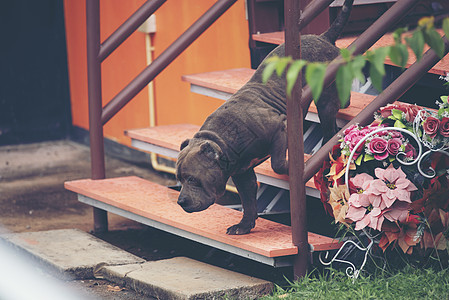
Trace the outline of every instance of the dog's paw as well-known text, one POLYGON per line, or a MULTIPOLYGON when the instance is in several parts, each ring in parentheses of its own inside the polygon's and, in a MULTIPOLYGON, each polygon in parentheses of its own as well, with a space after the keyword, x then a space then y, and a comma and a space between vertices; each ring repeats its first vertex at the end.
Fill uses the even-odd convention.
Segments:
POLYGON ((242 235, 250 233, 251 229, 254 228, 254 225, 247 225, 240 223, 227 228, 227 234, 230 235, 242 235))

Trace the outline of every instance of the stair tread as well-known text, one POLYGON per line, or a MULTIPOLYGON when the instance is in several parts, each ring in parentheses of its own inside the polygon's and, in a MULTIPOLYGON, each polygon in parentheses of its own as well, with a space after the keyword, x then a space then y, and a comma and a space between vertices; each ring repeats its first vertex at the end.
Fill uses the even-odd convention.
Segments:
MULTIPOLYGON (((200 126, 188 124, 172 124, 146 128, 133 129, 125 131, 125 135, 133 139, 159 146, 175 151, 179 151, 180 145, 185 139, 192 138, 195 133, 200 129, 200 126)), ((282 175, 275 173, 271 167, 271 161, 269 159, 256 167, 255 170, 256 174, 261 174, 270 177, 286 181, 289 180, 287 175, 282 175)), ((306 183, 306 186, 315 189, 313 178, 306 183)), ((305 161, 310 158, 310 155, 304 154, 305 161)))
MULTIPOLYGON (((291 243, 291 227, 260 218, 257 221, 256 227, 248 235, 238 236, 226 235, 226 229, 230 226, 239 222, 242 216, 241 212, 215 204, 203 211, 189 214, 183 211, 181 207, 176 203, 178 192, 135 176, 97 180, 85 179, 66 182, 65 188, 74 192, 154 221, 229 245, 268 257, 277 257, 297 254, 297 248, 291 243)), ((309 232, 309 242, 316 251, 320 251, 338 248, 339 244, 336 240, 309 232)))
MULTIPOLYGON (((263 42, 274 44, 278 45, 284 43, 284 34, 283 30, 278 32, 274 32, 257 34, 252 35, 253 40, 263 42)), ((429 70, 429 73, 446 76, 446 73, 449 69, 449 59, 446 59, 439 62, 429 70)), ((392 33, 387 33, 380 38, 371 48, 372 49, 392 45, 394 44, 394 39, 392 33)), ((353 36, 340 38, 336 42, 336 46, 340 48, 347 48, 357 37, 353 36)), ((415 57, 412 50, 408 49, 409 53, 409 57, 406 66, 407 68, 415 62, 415 57)), ((387 57, 385 63, 389 65, 396 65, 387 57)), ((442 35, 444 35, 443 31, 438 29, 437 31, 442 35)), ((429 49, 426 46, 425 50, 429 49)))
MULTIPOLYGON (((182 80, 195 85, 232 94, 238 91, 251 77, 254 74, 255 70, 247 68, 239 68, 237 69, 232 69, 217 71, 185 75, 182 76, 182 80)), ((376 97, 374 96, 351 91, 351 103, 349 107, 344 109, 340 109, 337 115, 337 118, 349 121, 353 118, 367 105, 376 97)), ((309 112, 317 114, 317 109, 314 103, 312 102, 309 108, 309 112)))

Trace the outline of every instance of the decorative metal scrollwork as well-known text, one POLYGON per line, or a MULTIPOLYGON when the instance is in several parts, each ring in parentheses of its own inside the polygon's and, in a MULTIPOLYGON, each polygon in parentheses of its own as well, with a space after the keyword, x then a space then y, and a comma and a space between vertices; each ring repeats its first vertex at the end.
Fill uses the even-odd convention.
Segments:
POLYGON ((344 242, 344 243, 339 249, 335 255, 328 261, 329 251, 326 251, 323 260, 323 252, 320 253, 319 258, 320 261, 323 265, 328 266, 335 262, 339 263, 343 263, 349 265, 346 269, 346 275, 354 280, 358 278, 365 265, 370 251, 374 243, 374 239, 368 236, 370 242, 367 247, 363 247, 358 244, 352 240, 348 240, 344 242), (361 265, 358 269, 355 264, 348 260, 338 258, 342 252, 345 247, 351 244, 361 251, 365 252, 363 260, 361 265))

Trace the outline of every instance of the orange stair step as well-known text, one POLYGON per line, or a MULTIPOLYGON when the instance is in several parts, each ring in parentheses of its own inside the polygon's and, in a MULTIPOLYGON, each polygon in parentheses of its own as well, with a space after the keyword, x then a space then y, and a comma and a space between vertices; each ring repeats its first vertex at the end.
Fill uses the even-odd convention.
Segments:
MULTIPOLYGON (((268 43, 274 44, 278 45, 284 43, 284 31, 279 31, 281 32, 276 32, 256 34, 252 35, 253 40, 268 43)), ((449 57, 447 54, 446 58, 437 63, 429 72, 434 74, 441 75, 445 76, 449 69, 449 57)), ((387 33, 378 40, 371 48, 372 49, 392 45, 394 44, 394 39, 392 33, 387 33)), ((358 37, 344 37, 336 40, 336 46, 340 48, 346 48, 358 37)), ((407 61, 406 67, 408 67, 415 62, 415 57, 412 50, 408 49, 409 53, 408 63, 407 61)), ((385 63, 389 65, 395 65, 387 56, 385 63)), ((444 34, 443 30, 437 30, 442 37, 444 34)), ((425 50, 429 49, 427 47, 425 50)))
MULTIPOLYGON (((240 255, 273 258, 298 254, 297 248, 291 243, 291 227, 260 218, 256 222, 256 226, 249 235, 238 236, 226 235, 226 228, 239 222, 242 216, 241 212, 215 204, 205 211, 187 214, 177 203, 178 192, 135 176, 98 180, 87 179, 65 182, 65 188, 82 196, 79 200, 89 204, 124 216, 154 227, 196 240, 201 240, 207 244, 211 244, 229 252, 235 252, 244 251, 240 255)), ((321 251, 339 248, 340 244, 336 240, 309 232, 309 242, 315 251, 321 251)))
MULTIPOLYGON (((171 151, 172 155, 171 157, 176 158, 179 151, 180 145, 185 139, 192 138, 195 133, 201 128, 199 126, 188 124, 175 124, 171 125, 165 125, 148 128, 134 129, 125 131, 125 134, 133 140, 133 146, 145 150, 161 154, 158 148, 153 148, 150 146, 158 146, 171 151), (136 144, 136 142, 147 143, 148 147, 147 148, 140 144, 136 144)), ((270 159, 267 160, 255 168, 255 171, 258 176, 259 181, 272 185, 287 189, 288 189, 288 176, 275 173, 272 169, 270 159)), ((315 189, 313 178, 306 183, 306 187, 309 188, 315 189)), ((311 155, 305 154, 305 160, 309 159, 311 155)))
MULTIPOLYGON (((240 68, 238 69, 233 69, 186 75, 182 76, 183 81, 188 82, 192 85, 199 86, 208 89, 215 90, 226 93, 233 94, 239 90, 251 77, 256 70, 240 68)), ((341 109, 338 113, 337 118, 343 120, 348 121, 355 117, 359 112, 375 98, 375 96, 355 92, 351 92, 351 105, 345 109, 341 109)), ((309 112, 316 116, 308 118, 316 122, 318 121, 317 114, 317 109, 313 101, 309 108, 309 112)))

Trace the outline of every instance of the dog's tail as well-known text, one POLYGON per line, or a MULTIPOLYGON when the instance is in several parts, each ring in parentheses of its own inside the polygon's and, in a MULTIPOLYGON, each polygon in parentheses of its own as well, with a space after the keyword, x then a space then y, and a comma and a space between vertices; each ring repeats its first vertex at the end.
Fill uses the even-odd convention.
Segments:
POLYGON ((343 5, 341 11, 337 17, 326 32, 324 32, 321 36, 328 40, 330 43, 335 44, 336 41, 343 30, 349 19, 351 12, 354 0, 345 0, 343 5))

